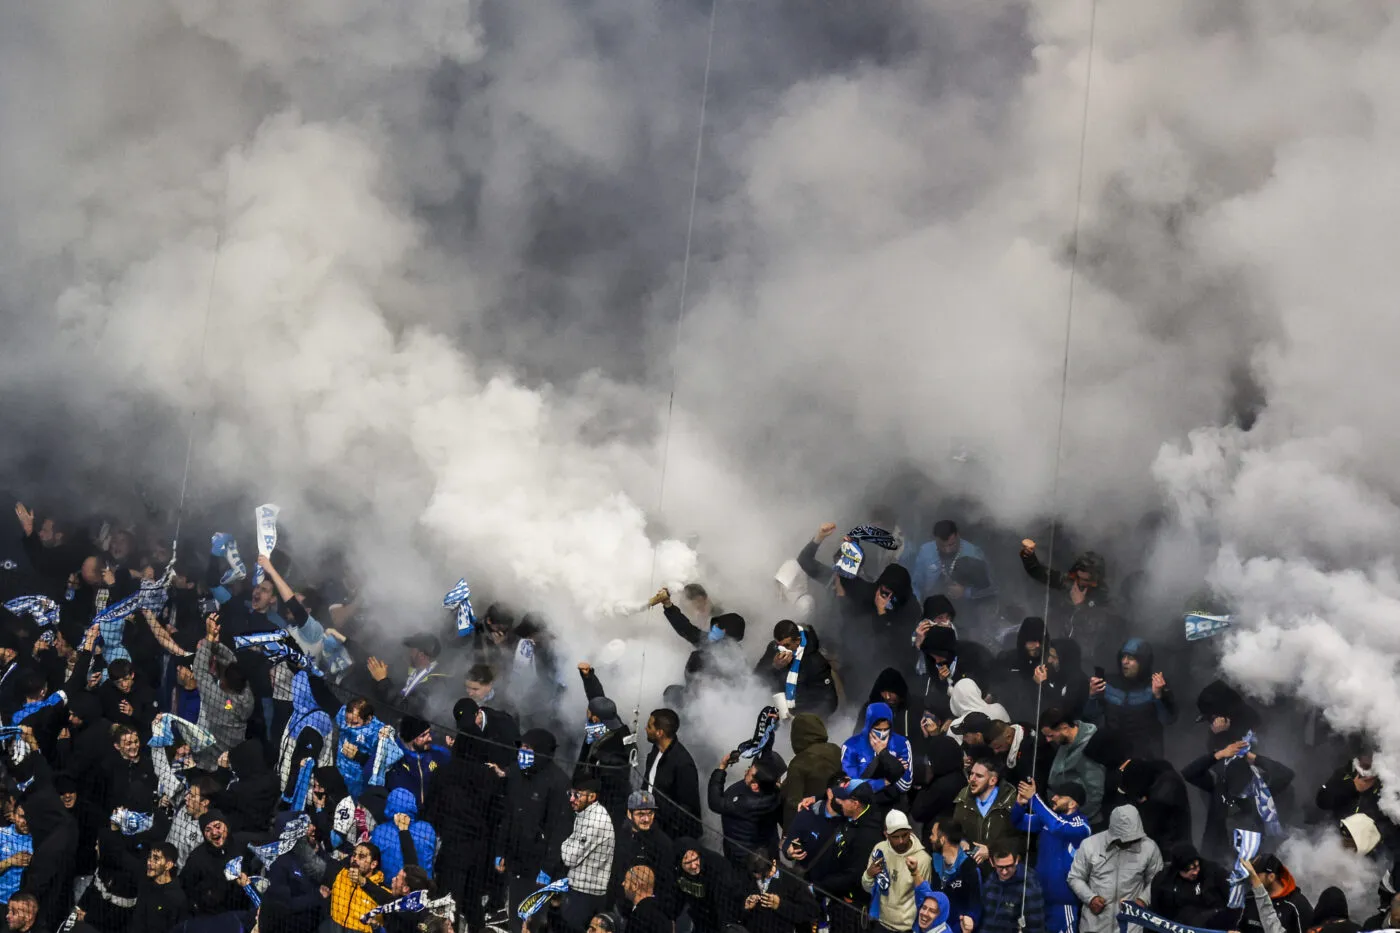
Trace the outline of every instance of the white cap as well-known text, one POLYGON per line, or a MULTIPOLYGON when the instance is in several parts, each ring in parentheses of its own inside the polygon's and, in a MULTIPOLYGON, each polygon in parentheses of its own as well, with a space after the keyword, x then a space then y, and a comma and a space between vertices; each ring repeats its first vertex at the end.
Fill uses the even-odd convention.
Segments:
POLYGON ((900 810, 895 809, 888 812, 885 819, 884 827, 887 834, 891 834, 901 830, 911 830, 912 828, 907 816, 900 810))

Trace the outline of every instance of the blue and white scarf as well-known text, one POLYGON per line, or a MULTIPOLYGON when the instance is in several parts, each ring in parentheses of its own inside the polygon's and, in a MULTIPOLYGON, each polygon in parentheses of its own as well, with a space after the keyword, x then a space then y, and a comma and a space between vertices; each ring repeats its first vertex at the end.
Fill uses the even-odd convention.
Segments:
POLYGON ((116 808, 111 815, 111 822, 118 827, 122 835, 128 836, 137 835, 148 831, 153 828, 155 821, 154 814, 136 812, 126 808, 116 808))
POLYGON ((873 887, 869 909, 869 914, 872 920, 879 919, 883 897, 889 892, 892 884, 892 877, 882 851, 876 848, 873 853, 872 861, 878 866, 878 872, 874 879, 873 887))
POLYGON ((245 566, 240 556, 237 543, 232 534, 220 532, 213 535, 211 541, 211 556, 224 557, 230 568, 221 576, 220 585, 225 586, 246 578, 247 574, 245 566))
MULTIPOLYGON (((225 879, 230 882, 236 882, 240 874, 243 874, 242 856, 231 858, 225 865, 224 872, 225 879)), ((257 876, 250 876, 248 885, 243 885, 243 889, 255 907, 261 907, 261 901, 256 889, 256 882, 263 879, 257 876)))
POLYGON ((352 668, 352 660, 343 644, 331 634, 326 634, 322 641, 322 661, 324 677, 335 678, 352 668))
POLYGON ((374 717, 361 726, 350 727, 345 719, 345 707, 337 712, 335 719, 341 742, 349 741, 356 746, 357 754, 354 759, 346 758, 338 746, 336 750, 336 764, 346 783, 351 796, 358 797, 366 786, 383 786, 387 769, 402 758, 402 753, 392 735, 382 741, 379 737, 379 731, 386 725, 374 717))
POLYGON ((443 598, 443 608, 456 609, 457 633, 459 637, 464 637, 476 629, 477 621, 471 602, 471 590, 465 578, 461 578, 458 582, 443 598))
MULTIPOLYGON (((277 520, 280 510, 276 504, 264 504, 254 510, 255 523, 258 537, 257 544, 259 555, 270 557, 275 549, 278 537, 277 520)), ((257 565, 254 569, 253 581, 255 585, 263 581, 265 574, 261 566, 257 565)))
POLYGON ((1230 885, 1229 906, 1233 909, 1241 909, 1246 905, 1247 890, 1249 886, 1248 873, 1241 863, 1245 860, 1253 860, 1258 854, 1262 840, 1262 834, 1251 830, 1235 829, 1233 833, 1233 843, 1237 856, 1228 880, 1230 885))
POLYGON ((4 608, 17 615, 30 615, 39 626, 52 626, 58 624, 60 613, 60 608, 57 602, 48 596, 40 595, 31 595, 14 598, 4 603, 4 608))
POLYGON ((780 717, 776 707, 770 706, 765 706, 758 715, 753 736, 750 740, 741 743, 738 748, 739 756, 744 759, 755 759, 770 748, 773 742, 780 717))
POLYGON ((303 813, 286 823, 278 838, 267 843, 259 845, 249 844, 248 848, 260 861, 265 872, 280 858, 290 852, 300 840, 306 836, 311 826, 311 820, 308 814, 303 813))
POLYGON ((17 726, 27 718, 39 710, 51 706, 66 703, 66 694, 60 689, 42 700, 27 703, 15 712, 11 720, 11 725, 17 726))
MULTIPOLYGON (((1248 764, 1252 775, 1247 791, 1254 804, 1259 817, 1265 828, 1265 834, 1271 836, 1282 835, 1283 831, 1277 807, 1272 794, 1259 769, 1252 764, 1248 764)), ((1252 730, 1245 735, 1243 748, 1234 757, 1241 760, 1249 754, 1257 738, 1252 730)))
POLYGON ((570 890, 568 878, 562 878, 551 882, 529 895, 521 902, 517 912, 518 918, 522 920, 528 920, 536 914, 548 901, 555 893, 566 893, 570 890))
POLYGON ((308 758, 301 763, 296 783, 290 800, 286 801, 292 810, 301 810, 305 808, 309 793, 312 777, 317 763, 315 759, 308 758))
POLYGON ((426 890, 418 890, 374 908, 361 916, 360 923, 369 924, 372 919, 386 914, 405 912, 414 913, 426 911, 450 922, 455 920, 455 901, 451 895, 446 895, 430 901, 426 890))
POLYGON ((109 665, 112 660, 121 659, 130 660, 130 656, 124 645, 124 633, 126 620, 141 608, 141 593, 138 592, 105 609, 94 617, 94 623, 98 625, 103 647, 103 654, 109 665))
POLYGON ((161 713, 156 716, 152 725, 152 735, 147 745, 151 747, 169 747, 175 744, 176 738, 175 730, 178 726, 181 740, 190 746, 191 752, 196 754, 216 744, 216 738, 208 731, 188 720, 168 713, 161 713))
POLYGON ((1218 931, 1194 927, 1169 920, 1131 901, 1119 902, 1117 918, 1120 933, 1127 933, 1129 923, 1152 933, 1223 933, 1218 931))
POLYGON ((801 666, 807 644, 807 631, 805 626, 799 626, 799 632, 800 644, 793 654, 785 681, 784 695, 789 706, 795 702, 801 666))
POLYGON ((608 727, 606 723, 602 722, 595 723, 589 722, 585 724, 585 743, 590 746, 599 739, 606 735, 608 731, 608 727))
POLYGON ((877 526, 871 525, 859 525, 847 532, 846 537, 859 541, 866 541, 874 544, 886 550, 896 550, 899 546, 898 540, 893 533, 877 526))

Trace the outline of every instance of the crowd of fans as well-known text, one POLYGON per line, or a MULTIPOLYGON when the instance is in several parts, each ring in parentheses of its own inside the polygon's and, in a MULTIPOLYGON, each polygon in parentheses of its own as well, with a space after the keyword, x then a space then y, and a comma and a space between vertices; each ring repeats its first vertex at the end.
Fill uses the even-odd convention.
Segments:
POLYGON ((1217 930, 1301 933, 1396 927, 1400 914, 1387 874, 1376 904, 1349 905, 1336 887, 1306 897, 1275 850, 1287 825, 1304 812, 1331 823, 1347 847, 1389 869, 1400 835, 1379 807, 1380 785, 1363 739, 1307 806, 1294 802, 1292 769, 1263 753, 1260 715, 1227 683, 1212 681, 1196 697, 1199 754, 1174 765, 1165 750, 1183 709, 1150 644, 1116 606, 1103 559, 1085 552, 1062 571, 1043 564, 1034 541, 1022 541, 1019 561, 1048 598, 1046 617, 1010 617, 986 555, 945 519, 922 547, 908 547, 888 516, 840 535, 826 523, 774 577, 786 617, 765 624, 761 654, 744 616, 722 610, 699 583, 651 600, 692 654, 637 736, 589 661, 577 662, 587 709, 567 709, 565 680, 573 676, 543 618, 493 605, 477 620, 466 593, 448 594, 457 624, 404 637, 400 657, 377 658, 379 627, 344 576, 292 585, 283 552, 244 563, 233 536, 220 534, 194 573, 174 562, 169 544, 113 522, 96 532, 16 506, 25 561, 0 572, 0 707, 4 781, 0 804, 0 895, 11 931, 384 931, 517 930, 569 933, 776 933, 881 929, 895 933, 1111 933, 1125 910, 1143 927, 1166 921, 1217 930), (750 739, 715 759, 701 741, 687 749, 687 724, 705 715, 705 692, 740 678, 765 684, 774 696, 750 739), (1192 786, 1204 829, 1192 830, 1192 786), (854 718, 854 735, 832 733, 854 718))

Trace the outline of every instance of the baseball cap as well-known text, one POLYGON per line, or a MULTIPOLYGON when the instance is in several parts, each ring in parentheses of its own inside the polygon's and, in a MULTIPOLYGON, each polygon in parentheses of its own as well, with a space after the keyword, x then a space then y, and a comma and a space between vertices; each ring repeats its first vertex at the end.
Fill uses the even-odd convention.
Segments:
POLYGON ((895 809, 889 812, 886 816, 884 825, 886 834, 891 834, 898 831, 912 829, 911 825, 906 814, 899 810, 895 809))
POLYGON ((962 718, 961 722, 952 726, 950 730, 959 735, 964 735, 968 733, 985 734, 991 726, 992 720, 985 713, 977 712, 971 712, 962 718))
POLYGON ((436 659, 441 651, 441 646, 437 637, 426 633, 419 633, 404 638, 402 644, 407 648, 419 650, 431 658, 436 659))
POLYGON ((651 792, 643 790, 638 790, 631 793, 627 802, 627 809, 630 811, 653 811, 657 809, 655 797, 651 792))

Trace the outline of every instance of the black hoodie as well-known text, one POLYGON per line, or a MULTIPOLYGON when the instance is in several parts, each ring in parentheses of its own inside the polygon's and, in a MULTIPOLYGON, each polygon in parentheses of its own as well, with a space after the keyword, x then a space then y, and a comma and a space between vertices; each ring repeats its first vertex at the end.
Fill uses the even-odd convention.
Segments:
POLYGON ((1018 631, 1015 647, 1002 652, 997 658, 995 670, 990 688, 999 701, 1006 707, 1014 719, 1028 719, 1034 716, 1038 687, 1034 679, 1035 668, 1043 663, 1046 646, 1050 641, 1044 620, 1037 617, 1027 617, 1022 622, 1018 631), (1038 643, 1041 647, 1034 656, 1029 655, 1026 646, 1032 642, 1038 643))
POLYGON ((700 846, 694 839, 682 839, 675 841, 677 906, 687 908, 697 933, 721 933, 727 923, 738 922, 743 906, 743 880, 736 870, 719 854, 700 846), (684 870, 685 854, 693 850, 700 856, 700 871, 692 876, 684 870))
POLYGON ((220 775, 228 781, 226 789, 213 795, 211 805, 225 813, 231 832, 261 832, 268 828, 280 796, 277 776, 267 765, 259 742, 249 739, 229 751, 229 772, 220 775))
POLYGON ((507 771, 505 779, 505 818, 497 823, 492 855, 503 859, 507 871, 532 876, 541 869, 553 879, 565 874, 560 857, 560 847, 572 830, 572 817, 569 804, 570 780, 556 759, 557 741, 551 733, 543 729, 530 729, 522 736, 521 742, 533 750, 536 759, 528 770, 522 770, 517 760, 507 771))
POLYGON ((1169 920, 1192 926, 1208 926, 1215 914, 1228 906, 1230 888, 1227 871, 1218 864, 1201 858, 1195 847, 1188 841, 1178 843, 1170 849, 1167 864, 1152 882, 1151 891, 1152 909, 1169 920), (1200 861, 1200 870, 1194 882, 1181 878, 1180 873, 1196 861, 1200 861))
POLYGON ((919 697, 911 697, 907 680, 899 670, 893 667, 886 667, 876 677, 868 695, 867 701, 857 717, 857 722, 865 721, 865 711, 870 703, 881 702, 888 704, 895 716, 892 726, 894 732, 907 738, 912 742, 920 735, 920 720, 924 707, 919 697), (896 697, 892 703, 883 695, 888 692, 896 697))

